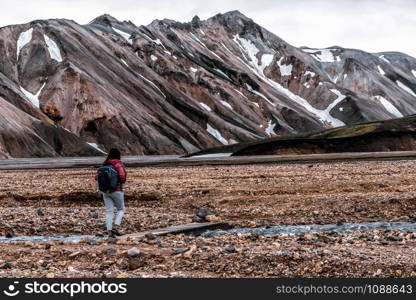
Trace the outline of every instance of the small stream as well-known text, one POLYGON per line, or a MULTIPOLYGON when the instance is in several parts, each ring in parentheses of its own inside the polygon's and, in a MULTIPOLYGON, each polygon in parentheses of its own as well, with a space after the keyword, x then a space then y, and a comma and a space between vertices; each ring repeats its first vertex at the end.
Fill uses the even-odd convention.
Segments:
POLYGON ((304 233, 332 232, 341 233, 349 233, 359 231, 388 230, 399 230, 405 232, 416 232, 416 223, 406 222, 375 222, 373 223, 353 223, 333 224, 319 225, 315 224, 307 225, 283 225, 267 227, 249 228, 237 228, 226 230, 209 230, 200 235, 203 237, 211 237, 220 235, 235 234, 254 234, 268 236, 275 236, 284 234, 297 235, 304 233))
POLYGON ((3 237, 5 236, 0 237, 0 243, 4 243, 25 242, 44 243, 60 241, 67 243, 78 243, 83 240, 94 241, 98 241, 105 237, 100 237, 93 235, 56 235, 34 236, 25 236, 21 235, 23 236, 18 236, 10 238, 3 237))
MULTIPOLYGON (((372 223, 355 223, 333 224, 319 225, 315 224, 305 225, 283 225, 267 227, 249 228, 236 228, 225 230, 221 229, 215 230, 207 230, 200 235, 203 237, 212 237, 221 235, 250 234, 254 234, 266 236, 275 236, 284 234, 295 235, 306 233, 331 232, 342 233, 350 233, 358 231, 389 230, 399 230, 405 232, 416 232, 416 223, 406 222, 374 222, 372 223)), ((34 236, 22 236, 24 235, 11 238, 0 237, 0 243, 29 242, 40 243, 44 243, 60 241, 67 243, 77 243, 86 240, 92 243, 108 238, 107 237, 92 235, 56 235, 34 236)))

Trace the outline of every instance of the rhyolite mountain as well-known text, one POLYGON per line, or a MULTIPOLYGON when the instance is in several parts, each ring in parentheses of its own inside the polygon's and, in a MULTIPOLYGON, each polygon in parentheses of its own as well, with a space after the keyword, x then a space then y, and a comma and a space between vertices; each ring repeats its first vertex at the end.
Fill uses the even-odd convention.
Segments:
POLYGON ((86 25, 63 19, 37 20, 27 24, 6 26, 0 29, 0 158, 20 157, 101 155, 112 147, 119 147, 125 155, 184 154, 215 146, 253 141, 270 137, 312 132, 359 122, 392 119, 416 113, 416 59, 400 52, 370 53, 336 46, 323 49, 293 47, 236 10, 204 20, 195 17, 189 24, 168 20, 156 20, 147 26, 137 26, 131 22, 121 22, 109 15, 100 16, 86 25))

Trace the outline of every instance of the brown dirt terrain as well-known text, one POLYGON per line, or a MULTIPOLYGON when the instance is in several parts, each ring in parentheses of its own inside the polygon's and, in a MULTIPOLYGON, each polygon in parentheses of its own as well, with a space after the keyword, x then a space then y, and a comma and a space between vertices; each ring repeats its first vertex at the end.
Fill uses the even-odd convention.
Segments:
MULTIPOLYGON (((252 227, 282 224, 321 224, 343 222, 415 221, 416 194, 414 161, 401 161, 365 162, 350 162, 307 164, 278 164, 268 165, 159 168, 128 168, 128 183, 125 188, 127 209, 123 229, 127 233, 191 222, 197 209, 203 207, 212 210, 224 221, 232 221, 238 227, 252 227)), ((96 245, 90 241, 75 243, 52 242, 48 245, 25 242, 0 245, 0 276, 33 277, 77 277, 81 276, 98 277, 268 277, 304 276, 308 277, 381 276, 416 276, 416 234, 380 230, 371 232, 311 234, 296 236, 259 237, 250 235, 231 235, 208 238, 190 236, 182 234, 124 243, 112 243, 104 239, 96 245), (133 247, 140 249, 142 254, 133 259, 128 257, 125 251, 133 247)), ((96 191, 93 169, 6 171, 1 173, 0 202, 0 228, 2 235, 11 230, 17 235, 76 234, 94 234, 104 232, 103 205, 96 191)))

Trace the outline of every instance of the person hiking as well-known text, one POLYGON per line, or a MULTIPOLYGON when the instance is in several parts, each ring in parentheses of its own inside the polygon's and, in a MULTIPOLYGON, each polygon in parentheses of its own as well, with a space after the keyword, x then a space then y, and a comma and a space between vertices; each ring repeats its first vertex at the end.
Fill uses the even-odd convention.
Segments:
POLYGON ((112 148, 110 151, 102 167, 98 169, 95 178, 98 182, 99 189, 102 194, 106 210, 106 227, 108 235, 113 237, 116 236, 120 236, 123 234, 118 230, 125 212, 123 185, 126 182, 127 174, 123 164, 121 161, 121 154, 119 150, 112 148), (113 221, 114 206, 118 209, 114 221, 114 226, 113 221))

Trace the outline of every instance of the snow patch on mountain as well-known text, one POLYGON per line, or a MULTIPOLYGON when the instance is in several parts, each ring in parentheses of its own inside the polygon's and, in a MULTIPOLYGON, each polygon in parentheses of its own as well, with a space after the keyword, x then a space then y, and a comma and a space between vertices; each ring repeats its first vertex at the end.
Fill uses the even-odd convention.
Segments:
MULTIPOLYGON (((280 84, 272 80, 264 75, 263 70, 268 66, 264 64, 269 61, 265 59, 265 62, 260 65, 258 64, 257 57, 259 50, 253 43, 245 39, 240 37, 239 35, 235 35, 233 39, 234 41, 243 51, 249 57, 251 66, 246 64, 246 66, 252 70, 258 77, 278 91, 286 95, 290 99, 294 101, 302 106, 307 110, 318 117, 323 123, 327 123, 335 127, 344 126, 345 123, 337 119, 332 117, 329 112, 333 107, 329 106, 326 110, 320 110, 313 107, 308 101, 293 93, 289 90, 285 88, 280 84)), ((269 103, 274 106, 277 104, 272 103, 267 97, 260 93, 254 90, 247 84, 249 91, 263 98, 269 103)), ((342 97, 340 97, 334 102, 338 102, 334 106, 345 98, 342 94, 342 97)))
POLYGON ((221 100, 220 99, 221 104, 226 107, 232 110, 233 110, 233 108, 228 102, 221 100))
POLYGON ((272 63, 274 56, 273 54, 263 54, 261 58, 261 71, 264 72, 264 69, 270 65, 272 63))
POLYGON ((283 65, 282 62, 282 61, 284 58, 285 57, 281 57, 279 61, 277 61, 277 63, 280 69, 281 76, 291 76, 292 74, 292 70, 293 68, 292 64, 287 65, 283 65))
POLYGON ((416 76, 416 71, 415 70, 411 70, 412 73, 415 78, 416 76))
POLYGON ((219 59, 222 60, 219 56, 207 47, 195 34, 191 33, 190 33, 194 39, 195 40, 207 50, 213 55, 219 59))
POLYGON ((122 63, 128 67, 129 67, 129 66, 125 60, 121 59, 120 59, 122 63))
POLYGON ((396 82, 400 88, 401 88, 407 92, 415 97, 416 97, 416 94, 407 86, 400 81, 398 79, 396 82))
POLYGON ((33 28, 31 28, 26 31, 22 32, 19 36, 18 40, 17 41, 17 60, 19 57, 19 55, 22 48, 31 41, 32 37, 33 28))
POLYGON ((155 44, 159 45, 165 49, 166 49, 166 48, 163 43, 162 43, 160 39, 154 39, 156 40, 152 40, 155 44))
POLYGON ((386 110, 396 117, 401 118, 399 117, 404 117, 402 113, 389 101, 385 98, 381 96, 375 96, 375 99, 379 101, 383 105, 386 110))
POLYGON ((339 91, 335 89, 330 89, 330 91, 336 95, 337 95, 337 98, 334 102, 329 105, 325 111, 329 116, 329 112, 337 105, 347 97, 344 95, 339 91))
POLYGON ((143 76, 144 75, 138 74, 141 78, 150 84, 156 89, 157 89, 164 98, 166 98, 166 96, 155 83, 148 79, 143 76))
POLYGON ((213 127, 208 123, 207 126, 207 131, 215 138, 224 145, 228 145, 229 144, 227 140, 223 137, 219 131, 213 127))
MULTIPOLYGON (((262 66, 264 65, 259 66, 259 64, 258 60, 256 56, 259 51, 255 46, 254 44, 247 40, 243 38, 241 38, 237 35, 234 35, 234 40, 240 48, 241 51, 244 56, 248 58, 250 65, 249 65, 240 58, 238 56, 238 58, 245 66, 251 70, 260 78, 264 77, 264 75, 263 71, 266 66, 262 66)), ((263 60, 262 58, 261 61, 263 60)))
POLYGON ((271 80, 270 81, 276 88, 285 93, 288 97, 296 102, 310 112, 315 115, 325 124, 331 125, 334 127, 338 127, 346 125, 344 122, 331 116, 330 111, 339 103, 347 97, 341 94, 338 90, 332 89, 330 90, 338 96, 338 98, 324 110, 320 110, 315 108, 308 102, 304 99, 294 94, 288 90, 283 88, 281 85, 271 80))
MULTIPOLYGON (((327 123, 335 127, 345 126, 345 123, 331 116, 329 112, 337 104, 343 100, 346 96, 339 96, 338 99, 325 110, 320 110, 313 107, 308 101, 297 95, 288 90, 278 83, 266 77, 264 78, 265 82, 280 92, 284 94, 290 99, 294 101, 319 118, 324 124, 327 123)), ((338 91, 333 89, 331 91, 338 95, 338 91)))
POLYGON ((59 62, 61 62, 63 61, 61 53, 59 48, 56 43, 56 42, 51 39, 45 34, 44 35, 44 39, 47 45, 47 46, 51 59, 53 59, 59 62))
POLYGON ((224 72, 217 68, 214 69, 214 70, 223 76, 231 80, 228 75, 227 76, 224 72))
POLYGON ((270 136, 275 135, 275 131, 274 131, 276 124, 271 121, 273 120, 269 120, 268 125, 268 126, 265 130, 266 133, 270 136))
POLYGON ((387 59, 386 59, 384 55, 382 55, 378 57, 388 63, 392 63, 387 59))
POLYGON ((381 75, 385 75, 386 74, 384 70, 382 69, 380 65, 377 66, 379 72, 381 75))
POLYGON ((190 71, 194 73, 195 73, 199 70, 196 68, 190 67, 190 71))
POLYGON ((154 55, 151 55, 151 60, 155 62, 156 61, 158 60, 158 57, 154 55))
POLYGON ((235 35, 233 38, 233 40, 243 51, 243 53, 245 53, 250 61, 255 64, 257 64, 257 60, 256 56, 259 51, 255 45, 250 41, 240 37, 239 35, 235 35))
POLYGON ((204 103, 201 102, 199 103, 201 106, 202 107, 206 110, 210 112, 213 110, 209 107, 209 106, 204 103))
POLYGON ((100 149, 96 143, 86 143, 88 144, 92 147, 104 154, 108 154, 107 153, 100 149))
POLYGON ((257 95, 258 96, 259 96, 265 100, 270 104, 275 107, 277 105, 275 104, 268 99, 265 95, 257 91, 253 90, 251 92, 257 95))
POLYGON ((305 74, 305 76, 310 75, 311 75, 312 79, 316 74, 315 73, 310 71, 306 71, 305 74))
POLYGON ((261 57, 260 62, 257 58, 257 56, 260 51, 255 45, 255 44, 248 40, 239 36, 240 35, 235 35, 233 39, 235 43, 239 46, 242 51, 248 58, 250 65, 247 65, 244 61, 240 60, 241 61, 256 74, 260 77, 264 77, 264 69, 270 65, 273 60, 273 54, 263 54, 261 57))
POLYGON ((206 154, 202 155, 192 156, 192 158, 220 158, 231 157, 233 153, 214 153, 210 154, 206 154))
POLYGON ((341 58, 337 55, 334 54, 333 49, 302 49, 302 51, 303 51, 310 54, 316 59, 322 62, 332 62, 341 61, 341 58))
POLYGON ((166 47, 164 45, 161 41, 161 40, 157 38, 158 39, 153 39, 148 35, 144 33, 142 33, 145 38, 160 46, 165 50, 171 54, 169 51, 167 51, 166 47))
POLYGON ((329 90, 338 96, 338 97, 334 102, 329 105, 325 110, 320 110, 315 108, 308 102, 304 99, 294 94, 288 90, 283 88, 280 84, 269 79, 271 84, 281 91, 285 93, 288 97, 296 102, 302 106, 307 110, 318 117, 324 124, 326 123, 335 127, 345 126, 344 122, 331 116, 330 111, 337 105, 347 97, 334 88, 329 90))
POLYGON ((131 35, 127 33, 116 28, 112 27, 113 30, 118 34, 124 38, 128 43, 132 44, 132 40, 130 39, 131 35))
POLYGON ((337 83, 339 76, 340 75, 337 75, 332 78, 332 77, 328 75, 328 76, 333 83, 337 83))
POLYGON ((21 90, 29 101, 33 104, 32 105, 38 108, 40 107, 39 101, 39 97, 43 89, 46 84, 46 81, 41 87, 36 94, 33 94, 26 90, 22 87, 20 87, 21 90))
POLYGON ((227 48, 225 44, 222 42, 221 41, 221 45, 231 54, 234 55, 234 53, 233 52, 228 49, 230 48, 227 48))
POLYGON ((248 99, 243 93, 236 89, 234 89, 236 92, 246 99, 248 99))
POLYGON ((204 43, 194 34, 192 32, 190 33, 195 40, 203 46, 206 47, 204 43))

